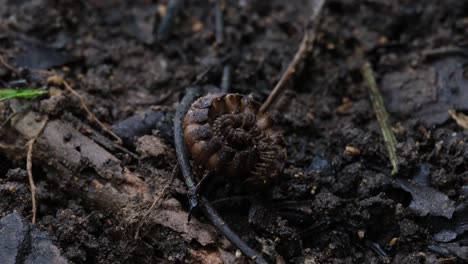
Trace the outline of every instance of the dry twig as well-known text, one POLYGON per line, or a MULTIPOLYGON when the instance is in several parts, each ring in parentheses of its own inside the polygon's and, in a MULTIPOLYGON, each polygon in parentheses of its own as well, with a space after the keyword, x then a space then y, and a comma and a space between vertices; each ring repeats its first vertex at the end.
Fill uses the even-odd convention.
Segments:
POLYGON ((260 264, 266 264, 266 261, 261 254, 246 244, 227 224, 219 215, 208 200, 204 196, 198 197, 194 191, 196 186, 188 158, 187 152, 185 148, 182 131, 182 119, 190 106, 197 96, 199 92, 194 89, 188 89, 184 97, 177 108, 174 120, 174 139, 178 162, 185 182, 189 192, 189 199, 191 208, 197 207, 199 205, 203 210, 205 215, 221 233, 249 258, 260 264))
POLYGON ((394 175, 398 172, 399 168, 398 160, 396 152, 396 148, 397 142, 394 134, 390 127, 388 119, 388 114, 385 107, 382 97, 377 86, 373 71, 371 66, 369 62, 365 62, 361 69, 361 72, 364 79, 369 90, 370 99, 382 132, 384 140, 391 163, 393 168, 391 174, 394 175))
POLYGON ((4 66, 4 67, 18 75, 19 73, 19 71, 14 67, 8 63, 2 55, 0 55, 0 64, 4 66))
POLYGON ((226 93, 228 93, 230 88, 231 78, 231 66, 228 64, 226 64, 223 69, 223 73, 221 83, 221 92, 226 93))
POLYGON ((448 112, 451 117, 456 121, 457 125, 458 125, 464 129, 467 129, 468 131, 468 116, 460 112, 457 113, 454 109, 449 109, 448 112))
POLYGON ((32 153, 34 144, 39 137, 46 126, 48 121, 48 117, 46 116, 43 122, 36 135, 26 143, 28 148, 27 153, 27 167, 28 179, 31 192, 32 202, 32 223, 35 224, 36 220, 37 210, 36 189, 32 172, 32 153))
POLYGON ((167 11, 165 16, 163 17, 161 22, 158 28, 158 37, 160 40, 164 40, 168 37, 175 19, 175 17, 182 6, 184 2, 183 0, 170 0, 167 7, 167 11))
POLYGON ((0 127, 4 127, 9 122, 16 116, 26 111, 31 105, 31 103, 26 103, 19 109, 8 116, 0 125, 0 127))
POLYGON ((140 230, 143 225, 146 221, 149 215, 152 211, 160 206, 166 196, 168 192, 169 188, 173 182, 178 171, 178 165, 175 165, 173 170, 172 173, 171 177, 161 191, 160 194, 156 195, 152 204, 145 214, 142 218, 141 221, 136 230, 135 237, 135 239, 138 239, 140 230))
POLYGON ((281 77, 279 81, 266 100, 260 109, 260 112, 267 112, 272 105, 279 99, 286 89, 288 84, 290 80, 297 71, 301 63, 312 49, 316 34, 315 34, 317 26, 318 19, 325 2, 325 0, 316 0, 312 2, 312 13, 310 17, 302 40, 300 44, 299 48, 290 64, 288 66, 286 70, 281 77))
POLYGON ((13 151, 17 148, 16 147, 15 145, 11 145, 0 143, 0 149, 8 151, 13 151))
MULTIPOLYGON (((223 36, 224 26, 222 6, 221 0, 216 0, 215 9, 215 19, 216 17, 215 24, 215 31, 216 41, 217 45, 222 46, 224 43, 224 34, 223 36)), ((231 66, 229 62, 230 61, 226 61, 222 63, 224 64, 223 68, 222 78, 221 80, 220 89, 222 93, 228 93, 230 88, 231 78, 231 66)))
POLYGON ((216 29, 215 33, 217 45, 223 43, 224 38, 223 35, 223 29, 224 25, 223 20, 223 16, 221 4, 221 0, 216 0, 215 7, 215 19, 216 29))
POLYGON ((87 106, 83 97, 77 92, 76 92, 68 82, 64 80, 63 83, 66 89, 79 98, 80 102, 80 103, 82 107, 88 115, 88 116, 91 120, 92 121, 96 123, 105 131, 110 135, 115 138, 118 144, 123 144, 122 139, 113 132, 104 124, 91 112, 87 106))
POLYGON ((118 136, 112 131, 95 116, 89 109, 83 97, 75 90, 73 88, 68 82, 60 77, 56 80, 56 76, 53 76, 49 77, 48 82, 56 83, 58 84, 62 83, 66 89, 74 95, 79 98, 81 106, 84 109, 91 121, 96 123, 106 132, 114 138, 119 145, 122 145, 123 143, 122 139, 118 136))
POLYGON ((89 109, 84 100, 83 96, 82 96, 76 91, 71 86, 68 82, 64 80, 63 83, 66 89, 80 99, 80 103, 83 108, 88 115, 92 122, 96 122, 99 126, 116 140, 119 145, 122 145, 122 139, 113 132, 96 117, 89 109))

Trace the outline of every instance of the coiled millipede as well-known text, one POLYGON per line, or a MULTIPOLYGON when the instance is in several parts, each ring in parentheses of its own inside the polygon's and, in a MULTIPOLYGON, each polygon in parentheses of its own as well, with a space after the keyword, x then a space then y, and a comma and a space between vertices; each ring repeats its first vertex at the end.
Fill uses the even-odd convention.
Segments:
POLYGON ((269 183, 281 174, 286 158, 286 149, 282 135, 279 130, 274 128, 271 116, 267 113, 259 112, 260 104, 248 97, 237 94, 209 94, 193 102, 183 121, 183 134, 186 147, 192 158, 194 163, 209 171, 256 184, 264 185, 269 183))

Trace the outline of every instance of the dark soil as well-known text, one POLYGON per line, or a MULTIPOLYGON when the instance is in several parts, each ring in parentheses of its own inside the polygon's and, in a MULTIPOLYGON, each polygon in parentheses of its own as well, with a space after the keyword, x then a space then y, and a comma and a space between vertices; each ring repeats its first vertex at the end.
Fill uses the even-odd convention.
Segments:
MULTIPOLYGON (((279 128, 284 131, 289 158, 280 181, 255 203, 232 197, 239 194, 226 182, 219 191, 210 191, 210 200, 233 198, 219 207, 221 214, 247 243, 262 252, 273 263, 412 263, 465 263, 468 259, 467 213, 468 181, 468 133, 450 117, 447 110, 468 111, 468 0, 427 1, 367 1, 329 0, 323 10, 313 51, 306 59, 305 67, 273 111, 279 128), (398 143, 399 173, 391 177, 391 166, 382 135, 360 72, 359 49, 373 65, 398 143)), ((308 14, 305 1, 224 1, 224 44, 216 44, 214 1, 186 1, 166 39, 157 39, 157 30, 166 1, 116 1, 112 0, 64 1, 40 0, 26 1, 0 0, 0 53, 16 70, 0 65, 0 88, 19 87, 52 89, 61 94, 60 87, 48 86, 43 70, 51 70, 69 80, 101 122, 112 125, 154 106, 169 121, 185 89, 193 83, 219 86, 226 61, 232 65, 232 92, 252 95, 259 103, 265 100, 298 49, 308 14)), ((222 238, 206 245, 194 239, 188 240, 180 233, 163 224, 143 226, 141 238, 135 239, 135 226, 128 226, 112 213, 88 201, 67 182, 54 180, 48 163, 34 162, 34 175, 39 195, 38 228, 47 232, 64 257, 73 263, 217 263, 245 263, 247 259, 235 256, 236 249, 222 238)), ((29 219, 31 215, 31 195, 28 187, 25 152, 13 126, 0 127, 0 144, 16 144, 16 151, 0 147, 0 218, 14 211, 29 219)), ((110 151, 131 169, 140 172, 144 181, 155 187, 169 177, 176 162, 170 129, 148 133, 163 138, 165 152, 157 158, 143 157, 146 152, 131 142, 125 146, 141 155, 138 160, 117 150, 110 151)), ((68 123, 74 118, 100 129, 88 121, 76 98, 67 94, 59 98, 34 100, 30 108, 68 123)), ((182 210, 187 211, 188 204, 184 185, 177 179, 168 195, 183 204, 182 210)), ((11 114, 9 102, 0 102, 0 122, 11 114)), ((193 216, 204 221, 200 211, 193 216)))

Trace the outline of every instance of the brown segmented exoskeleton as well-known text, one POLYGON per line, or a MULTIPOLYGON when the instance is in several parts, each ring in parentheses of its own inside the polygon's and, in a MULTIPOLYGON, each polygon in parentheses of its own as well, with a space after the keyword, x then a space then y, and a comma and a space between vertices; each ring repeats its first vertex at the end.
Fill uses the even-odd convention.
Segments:
POLYGON ((183 134, 186 147, 196 165, 199 165, 211 172, 229 177, 233 177, 257 184, 265 185, 275 179, 281 174, 286 158, 286 149, 282 135, 279 130, 274 128, 271 116, 267 113, 259 112, 260 104, 248 97, 238 94, 209 94, 193 102, 183 121, 183 134))

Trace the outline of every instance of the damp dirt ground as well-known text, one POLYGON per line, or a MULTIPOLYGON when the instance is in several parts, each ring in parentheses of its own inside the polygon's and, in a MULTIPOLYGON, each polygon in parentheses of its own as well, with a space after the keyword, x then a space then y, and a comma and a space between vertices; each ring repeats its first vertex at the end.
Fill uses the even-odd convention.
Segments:
MULTIPOLYGON (((272 111, 278 128, 284 132, 288 155, 284 171, 277 183, 253 203, 249 193, 239 193, 228 183, 219 185, 209 194, 223 217, 244 240, 273 263, 464 263, 468 260, 468 206, 468 129, 451 117, 448 110, 468 111, 468 1, 460 0, 435 1, 329 0, 323 8, 312 52, 306 57, 304 66, 272 111), (363 61, 361 54, 372 64, 397 142, 399 172, 394 176, 386 147, 360 70, 363 61)), ((265 100, 296 52, 303 35, 305 22, 310 14, 306 1, 222 1, 224 41, 216 42, 215 1, 188 1, 180 8, 167 35, 162 37, 158 33, 159 24, 168 12, 168 1, 116 1, 112 0, 62 1, 41 0, 23 1, 0 0, 0 54, 8 64, 0 64, 0 88, 37 88, 49 91, 49 96, 28 100, 0 102, 0 122, 12 115, 12 105, 28 105, 27 109, 63 123, 83 123, 107 136, 83 111, 77 98, 47 79, 48 74, 61 76, 70 82, 99 120, 113 127, 136 114, 150 110, 159 114, 155 119, 169 124, 153 127, 124 146, 137 156, 118 149, 106 149, 156 191, 169 179, 176 162, 170 124, 174 111, 186 88, 192 85, 219 86, 222 82, 223 66, 231 65, 230 92, 249 95, 261 103, 265 100)), ((37 227, 46 233, 63 258, 72 263, 249 263, 226 239, 209 229, 210 239, 199 241, 199 230, 188 231, 162 221, 144 225, 135 237, 137 227, 115 215, 114 211, 90 201, 85 186, 95 178, 76 180, 76 175, 61 177, 62 169, 33 158, 33 171, 38 194, 37 227)), ((27 178, 25 145, 13 123, 6 123, 0 130, 0 219, 15 211, 31 222, 31 196, 27 178)), ((188 210, 187 193, 181 179, 176 178, 165 197, 178 205, 168 218, 183 222, 188 210)), ((196 210, 193 217, 207 228, 211 224, 196 210)), ((94 133, 83 127, 79 131, 88 138, 94 133)))

